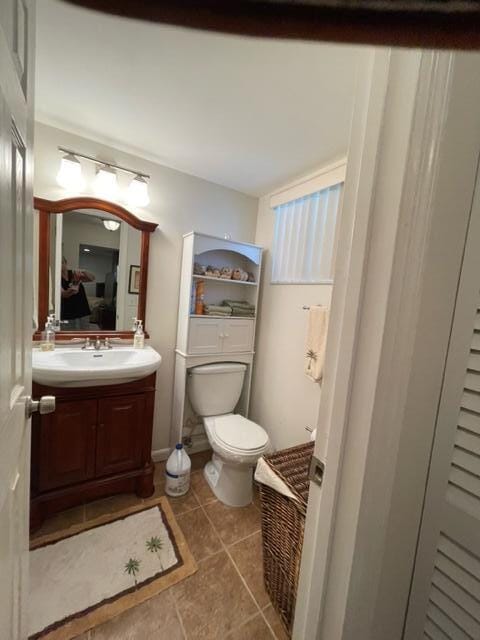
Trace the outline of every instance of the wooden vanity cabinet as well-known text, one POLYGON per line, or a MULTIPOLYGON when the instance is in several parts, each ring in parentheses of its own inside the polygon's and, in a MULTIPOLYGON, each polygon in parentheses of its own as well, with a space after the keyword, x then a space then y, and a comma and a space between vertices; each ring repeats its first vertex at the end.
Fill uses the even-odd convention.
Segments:
POLYGON ((145 378, 126 384, 92 387, 49 387, 33 383, 33 396, 52 395, 56 396, 56 412, 45 415, 34 414, 32 421, 31 490, 31 530, 38 528, 46 517, 62 510, 100 498, 124 492, 134 492, 141 498, 149 497, 154 491, 153 477, 154 471, 151 453, 155 384, 155 373, 145 378))

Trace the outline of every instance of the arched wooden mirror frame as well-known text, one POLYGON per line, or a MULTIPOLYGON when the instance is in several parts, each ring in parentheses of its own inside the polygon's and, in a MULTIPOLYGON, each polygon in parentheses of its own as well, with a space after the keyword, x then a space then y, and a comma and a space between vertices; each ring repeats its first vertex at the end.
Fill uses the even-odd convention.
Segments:
MULTIPOLYGON (((38 330, 34 333, 33 340, 39 340, 48 316, 50 241, 50 226, 52 215, 62 214, 83 209, 90 209, 102 211, 117 217, 141 232, 140 278, 137 317, 145 322, 150 234, 157 228, 157 224, 141 220, 122 206, 105 200, 91 197, 76 197, 52 201, 46 199, 34 197, 34 208, 39 215, 38 252, 39 261, 38 278, 38 330)), ((94 337, 99 335, 103 338, 108 337, 128 338, 133 335, 133 331, 117 330, 99 330, 95 331, 58 331, 57 340, 70 340, 77 337, 94 337)))

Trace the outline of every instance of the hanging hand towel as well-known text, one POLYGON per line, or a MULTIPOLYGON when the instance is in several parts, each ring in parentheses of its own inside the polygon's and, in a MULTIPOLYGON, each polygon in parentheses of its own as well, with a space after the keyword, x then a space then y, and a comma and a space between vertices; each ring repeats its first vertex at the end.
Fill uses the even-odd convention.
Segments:
POLYGON ((308 322, 305 355, 305 372, 307 376, 315 382, 321 382, 323 375, 326 342, 328 329, 329 312, 327 308, 320 306, 311 306, 308 313, 308 322))

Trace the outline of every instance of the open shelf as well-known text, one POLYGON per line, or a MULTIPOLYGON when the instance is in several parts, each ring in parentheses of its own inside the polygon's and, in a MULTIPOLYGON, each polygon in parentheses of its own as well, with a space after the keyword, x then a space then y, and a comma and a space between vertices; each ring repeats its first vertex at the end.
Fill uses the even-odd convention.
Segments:
POLYGON ((232 279, 222 278, 211 276, 206 276, 197 274, 193 274, 193 279, 202 280, 213 281, 225 284, 250 285, 248 286, 258 286, 258 282, 253 282, 234 280, 232 279))

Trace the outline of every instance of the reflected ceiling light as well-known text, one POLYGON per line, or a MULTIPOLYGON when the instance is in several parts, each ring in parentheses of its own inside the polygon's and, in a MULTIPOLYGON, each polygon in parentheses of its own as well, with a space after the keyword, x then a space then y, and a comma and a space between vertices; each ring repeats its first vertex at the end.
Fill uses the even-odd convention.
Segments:
POLYGON ((103 224, 106 229, 110 231, 116 231, 118 230, 120 226, 120 222, 112 220, 103 220, 103 224))
POLYGON ((83 251, 86 252, 90 252, 90 249, 88 248, 84 248, 83 251))
POLYGON ((94 189, 97 194, 105 198, 114 198, 117 194, 118 187, 117 180, 117 175, 115 170, 107 165, 104 165, 98 169, 94 184, 94 189))
POLYGON ((85 183, 82 174, 82 169, 80 161, 72 153, 67 153, 62 157, 59 171, 57 175, 57 183, 61 186, 69 191, 79 191, 83 190, 85 183))
POLYGON ((140 175, 136 175, 130 183, 127 194, 127 200, 131 206, 142 207, 149 205, 150 200, 148 192, 148 185, 146 179, 140 175))

